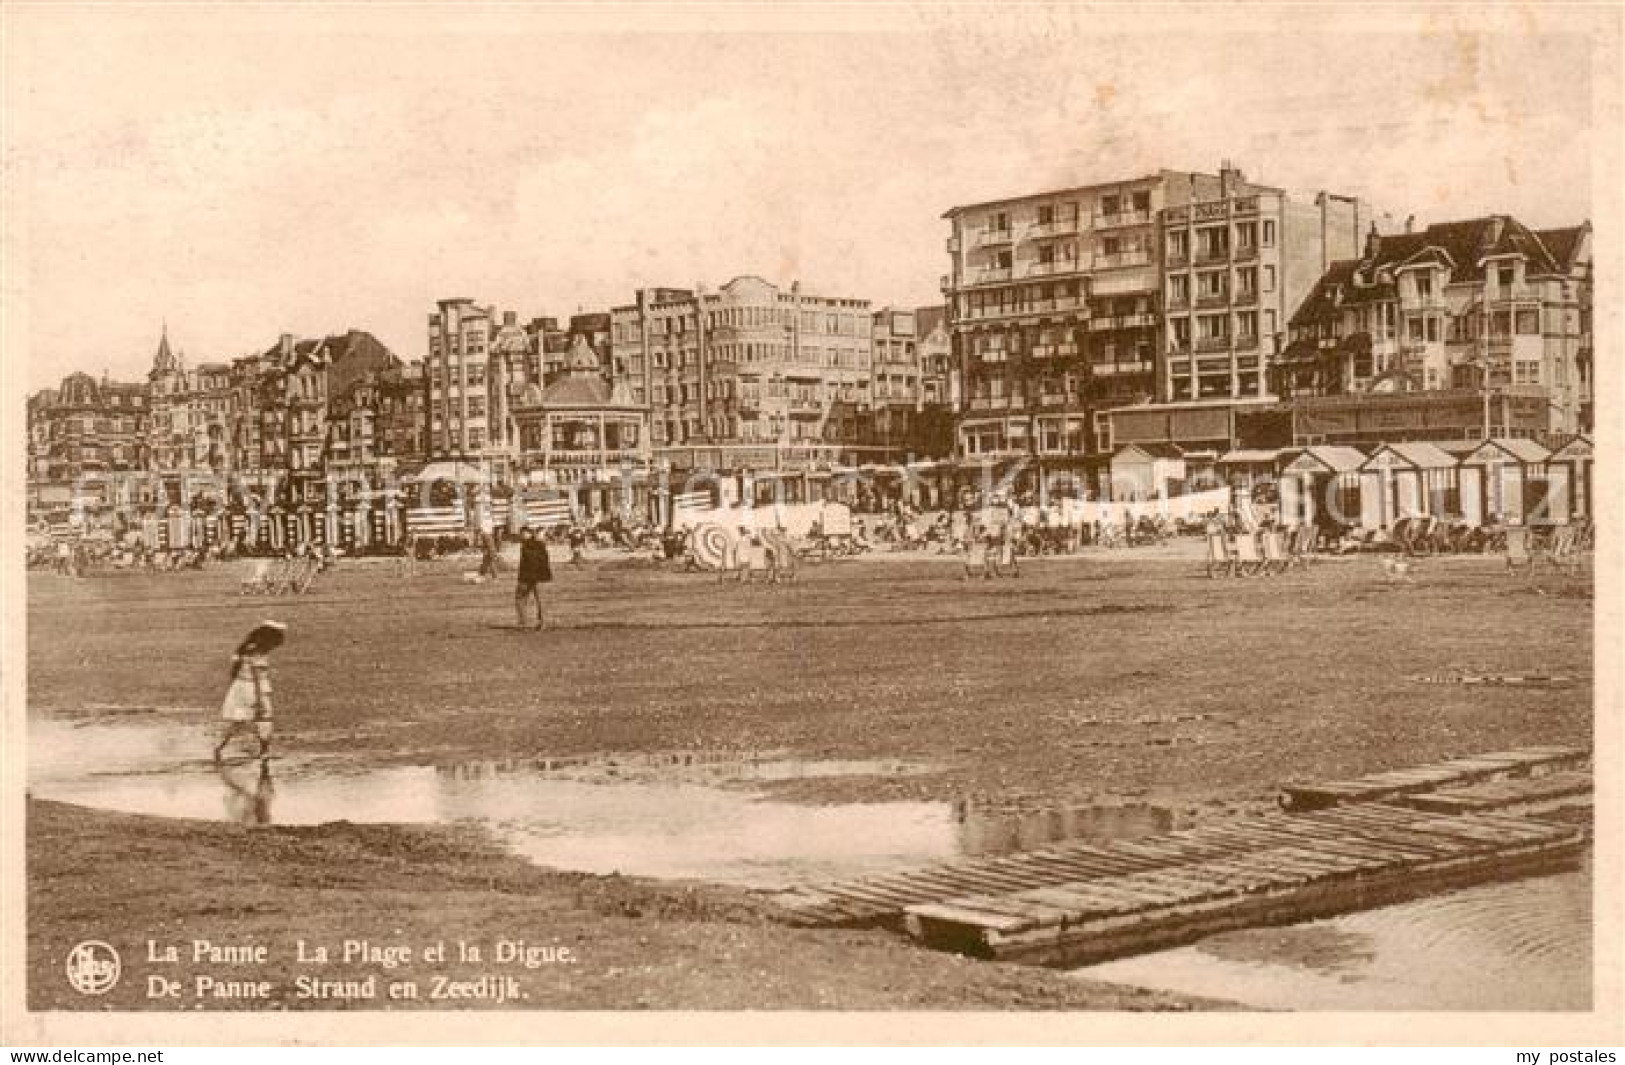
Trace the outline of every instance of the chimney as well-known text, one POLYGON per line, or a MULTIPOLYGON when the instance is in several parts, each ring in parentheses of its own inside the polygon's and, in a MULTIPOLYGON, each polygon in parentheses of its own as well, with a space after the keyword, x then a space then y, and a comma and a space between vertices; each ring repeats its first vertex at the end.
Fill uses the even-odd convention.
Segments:
POLYGON ((279 338, 279 352, 283 360, 286 361, 291 358, 294 341, 294 336, 290 333, 282 333, 279 338))
POLYGON ((1365 245, 1364 258, 1368 261, 1374 261, 1377 255, 1380 243, 1380 238, 1375 220, 1373 221, 1367 234, 1365 245))
POLYGON ((510 310, 503 313, 503 326, 512 326, 516 324, 516 312, 510 310))
POLYGON ((1411 214, 1406 217, 1403 226, 1403 233, 1410 234, 1413 232, 1415 223, 1415 215, 1411 214))
POLYGON ((1235 167, 1231 159, 1223 159, 1221 163, 1220 174, 1219 172, 1221 198, 1226 198, 1238 194, 1245 179, 1241 171, 1235 167))

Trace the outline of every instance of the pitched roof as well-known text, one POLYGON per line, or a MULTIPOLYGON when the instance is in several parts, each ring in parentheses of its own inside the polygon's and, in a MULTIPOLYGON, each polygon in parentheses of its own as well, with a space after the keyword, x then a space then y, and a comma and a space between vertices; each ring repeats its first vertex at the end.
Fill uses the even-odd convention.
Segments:
POLYGON ((1534 232, 1510 216, 1494 215, 1472 219, 1433 224, 1418 232, 1382 235, 1372 233, 1361 259, 1333 262, 1293 313, 1289 325, 1299 328, 1333 314, 1342 307, 1393 298, 1396 289, 1391 276, 1396 270, 1432 264, 1449 270, 1451 283, 1482 281, 1485 261, 1500 256, 1522 255, 1527 258, 1532 274, 1565 273, 1588 226, 1534 232))
POLYGON ((1390 452, 1402 459, 1406 465, 1421 469, 1447 469, 1457 466, 1457 459, 1434 444, 1422 440, 1387 444, 1377 449, 1366 463, 1373 463, 1386 452, 1390 452))
POLYGON ((1575 256, 1581 246, 1583 238, 1589 230, 1588 223, 1577 226, 1537 231, 1535 235, 1545 247, 1558 266, 1566 270, 1572 267, 1575 256))

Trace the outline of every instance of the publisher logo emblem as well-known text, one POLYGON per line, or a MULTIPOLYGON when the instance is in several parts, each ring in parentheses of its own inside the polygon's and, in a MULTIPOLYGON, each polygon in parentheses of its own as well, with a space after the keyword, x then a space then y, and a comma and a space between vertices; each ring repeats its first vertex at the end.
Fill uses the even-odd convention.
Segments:
POLYGON ((121 972, 121 960, 116 950, 104 941, 88 940, 77 944, 68 954, 66 962, 66 975, 71 986, 84 995, 98 995, 108 992, 117 982, 121 972))

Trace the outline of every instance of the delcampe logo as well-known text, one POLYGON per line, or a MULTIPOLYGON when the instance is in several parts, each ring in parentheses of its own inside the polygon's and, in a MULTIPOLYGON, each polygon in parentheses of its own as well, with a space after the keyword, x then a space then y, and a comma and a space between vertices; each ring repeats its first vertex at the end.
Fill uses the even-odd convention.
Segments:
POLYGON ((99 995, 107 992, 116 984, 121 973, 121 960, 116 950, 107 943, 96 940, 88 940, 75 945, 66 958, 66 974, 71 986, 84 995, 99 995))

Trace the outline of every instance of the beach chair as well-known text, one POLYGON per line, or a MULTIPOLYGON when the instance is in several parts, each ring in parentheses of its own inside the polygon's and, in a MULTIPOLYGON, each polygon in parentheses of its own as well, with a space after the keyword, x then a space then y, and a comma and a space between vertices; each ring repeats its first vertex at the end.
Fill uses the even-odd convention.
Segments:
POLYGON ((1509 526, 1504 533, 1504 548, 1507 572, 1512 573, 1522 568, 1527 576, 1533 574, 1533 558, 1529 550, 1529 530, 1522 526, 1509 526))
POLYGON ((255 564, 254 568, 249 575, 245 576, 241 582, 239 591, 239 595, 256 594, 268 594, 270 586, 270 574, 271 568, 268 560, 260 560, 255 564))
POLYGON ((1310 563, 1316 560, 1316 552, 1319 530, 1312 524, 1306 523, 1296 527, 1292 541, 1290 554, 1292 564, 1308 569, 1310 563))
POLYGON ((279 595, 288 593, 291 589, 292 581, 295 571, 295 559, 284 559, 276 564, 266 582, 266 595, 279 595))
POLYGON ((1268 576, 1271 572, 1284 573, 1292 563, 1284 547, 1282 531, 1274 528, 1265 530, 1259 534, 1263 551, 1263 562, 1258 572, 1268 576))
POLYGON ((1554 531, 1543 556, 1551 568, 1571 575, 1580 572, 1583 559, 1577 549, 1577 533, 1572 527, 1563 526, 1554 531))
POLYGON ((1228 537, 1222 532, 1215 531, 1207 534, 1208 551, 1206 565, 1206 574, 1210 579, 1214 579, 1222 571, 1225 576, 1235 576, 1236 558, 1231 549, 1228 537))
POLYGON ((1235 572, 1242 577, 1258 576, 1263 570, 1265 562, 1260 550, 1257 534, 1244 530, 1237 533, 1235 540, 1235 553, 1236 557, 1235 572))
POLYGON ((308 557, 297 561, 294 570, 290 577, 289 590, 296 594, 304 594, 310 587, 320 569, 320 561, 313 557, 308 557))

